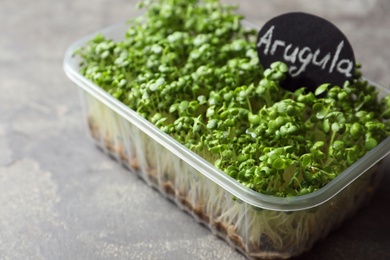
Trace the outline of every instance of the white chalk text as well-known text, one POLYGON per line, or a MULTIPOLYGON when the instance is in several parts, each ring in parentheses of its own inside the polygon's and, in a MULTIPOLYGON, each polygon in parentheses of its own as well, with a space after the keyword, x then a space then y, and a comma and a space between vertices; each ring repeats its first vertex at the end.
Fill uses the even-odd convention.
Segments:
POLYGON ((275 55, 277 50, 283 50, 283 58, 286 63, 291 63, 289 72, 292 77, 296 77, 302 74, 310 64, 319 67, 323 70, 332 73, 336 70, 338 72, 345 75, 347 77, 351 77, 354 70, 353 60, 345 59, 339 59, 344 46, 344 41, 341 41, 338 45, 333 54, 329 52, 322 56, 320 47, 314 51, 310 48, 306 46, 301 47, 293 45, 277 39, 273 40, 273 31, 275 30, 275 26, 271 26, 269 30, 264 35, 258 39, 257 46, 259 48, 264 48, 264 55, 275 55))

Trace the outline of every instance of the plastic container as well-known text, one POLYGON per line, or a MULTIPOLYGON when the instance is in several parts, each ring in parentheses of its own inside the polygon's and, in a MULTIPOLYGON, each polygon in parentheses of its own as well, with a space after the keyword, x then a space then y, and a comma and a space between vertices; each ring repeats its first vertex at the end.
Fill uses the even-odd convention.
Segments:
MULTIPOLYGON (((324 237, 369 201, 379 182, 383 171, 379 171, 380 162, 390 151, 390 136, 357 162, 319 191, 298 197, 282 198, 263 195, 245 187, 161 131, 156 127, 81 75, 79 71, 79 59, 72 57, 72 53, 95 35, 94 33, 76 42, 68 48, 64 61, 64 69, 69 78, 80 87, 81 96, 90 135, 105 152, 114 157, 152 186, 158 189, 162 194, 171 199, 182 209, 188 212, 198 221, 209 227, 213 233, 223 238, 231 245, 251 259, 262 258, 287 258, 298 255, 312 247, 315 242, 324 237)), ((127 23, 121 23, 98 32, 115 40, 122 39, 127 27, 127 23)), ((389 93, 389 90, 378 86, 381 94, 389 93)))

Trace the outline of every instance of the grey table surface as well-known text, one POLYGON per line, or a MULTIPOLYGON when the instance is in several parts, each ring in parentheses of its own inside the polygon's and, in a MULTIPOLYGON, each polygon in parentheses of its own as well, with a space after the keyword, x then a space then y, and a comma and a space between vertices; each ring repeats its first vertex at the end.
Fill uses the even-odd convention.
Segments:
MULTIPOLYGON (((0 242, 0 259, 245 259, 242 255, 234 250, 158 193, 95 147, 88 138, 77 89, 64 74, 62 66, 64 52, 70 44, 85 35, 115 23, 129 19, 139 14, 134 0, 34 0, 1 0, 0 5, 0 242)), ((250 21, 260 26, 275 15, 290 11, 304 11, 319 15, 332 21, 346 34, 354 48, 357 60, 363 64, 363 72, 366 77, 386 86, 390 84, 390 0, 321 1, 301 0, 285 1, 279 0, 269 1, 231 0, 223 2, 240 4, 240 11, 250 21)), ((390 259, 390 190, 390 171, 386 169, 385 177, 371 203, 326 239, 317 243, 311 251, 300 258, 304 259, 390 259)))

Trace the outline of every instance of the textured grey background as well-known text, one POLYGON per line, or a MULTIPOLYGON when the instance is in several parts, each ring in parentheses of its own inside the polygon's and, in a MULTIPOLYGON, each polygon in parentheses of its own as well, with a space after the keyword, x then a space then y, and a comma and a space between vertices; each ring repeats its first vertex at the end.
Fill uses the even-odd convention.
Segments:
MULTIPOLYGON (((62 68, 63 53, 70 44, 86 34, 135 16, 139 12, 133 7, 136 1, 114 0, 1 0, 0 5, 0 250, 0 259, 245 259, 222 241, 215 237, 205 228, 115 162, 96 149, 87 137, 77 89, 66 77, 62 68)), ((313 1, 309 0, 277 1, 230 0, 224 2, 240 4, 240 11, 251 21, 260 26, 275 15, 289 11, 307 11, 332 20, 348 37, 355 50, 357 60, 363 64, 363 71, 366 77, 386 86, 390 84, 390 1, 384 0, 313 1)), ((389 169, 387 174, 370 205, 302 257, 306 259, 390 259, 390 214, 389 169)))

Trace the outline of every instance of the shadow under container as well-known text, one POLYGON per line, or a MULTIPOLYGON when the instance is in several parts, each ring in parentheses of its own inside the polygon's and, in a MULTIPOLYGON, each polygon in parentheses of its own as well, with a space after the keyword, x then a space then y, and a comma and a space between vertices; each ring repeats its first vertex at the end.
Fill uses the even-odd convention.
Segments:
MULTIPOLYGON (((90 136, 100 148, 123 164, 132 172, 136 173, 148 184, 158 190, 201 223, 208 227, 214 234, 222 238, 250 259, 258 259, 287 258, 298 255, 310 249, 315 242, 326 237, 329 233, 355 214, 357 210, 368 203, 377 187, 384 172, 381 165, 390 151, 390 136, 323 188, 313 193, 297 197, 281 198, 261 194, 247 188, 216 168, 211 164, 182 145, 80 74, 79 69, 80 60, 72 55, 76 49, 84 45, 97 33, 93 33, 79 40, 69 47, 65 55, 64 69, 69 78, 78 85, 90 136)), ((127 28, 126 23, 120 23, 98 32, 111 39, 121 39, 127 28)), ((390 93, 388 89, 377 86, 381 96, 390 93)))

